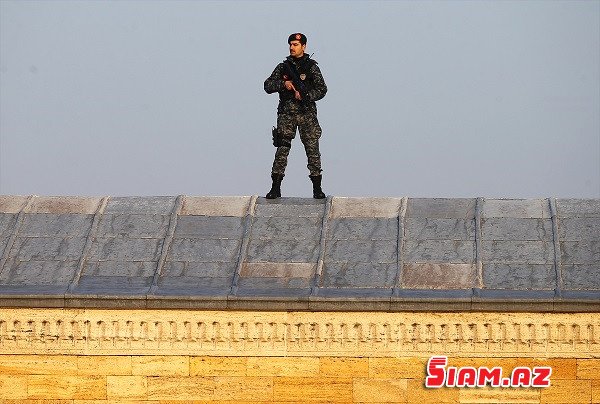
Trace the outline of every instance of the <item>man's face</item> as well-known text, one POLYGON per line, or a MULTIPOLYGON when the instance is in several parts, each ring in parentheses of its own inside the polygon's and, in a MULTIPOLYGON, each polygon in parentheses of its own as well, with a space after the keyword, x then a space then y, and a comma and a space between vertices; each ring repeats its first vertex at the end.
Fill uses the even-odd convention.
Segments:
POLYGON ((303 56, 306 45, 302 45, 299 40, 292 40, 289 44, 290 56, 297 58, 303 56))

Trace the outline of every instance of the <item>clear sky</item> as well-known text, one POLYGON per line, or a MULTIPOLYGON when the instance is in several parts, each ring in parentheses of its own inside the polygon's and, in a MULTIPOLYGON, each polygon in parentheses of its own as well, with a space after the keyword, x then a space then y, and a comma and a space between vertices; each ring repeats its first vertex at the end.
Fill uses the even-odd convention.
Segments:
MULTIPOLYGON (((288 53, 287 36, 299 30, 308 36, 307 50, 318 62, 330 91, 317 105, 323 133, 321 141, 325 193, 340 196, 481 197, 531 198, 550 197, 600 198, 600 1, 387 1, 383 2, 337 1, 296 2, 286 1, 0 1, 0 194, 75 195, 265 195, 270 187, 270 170, 274 153, 269 132, 276 119, 277 96, 264 93, 263 82, 288 53)), ((302 143, 296 136, 282 188, 283 196, 310 197, 312 192, 302 143)))

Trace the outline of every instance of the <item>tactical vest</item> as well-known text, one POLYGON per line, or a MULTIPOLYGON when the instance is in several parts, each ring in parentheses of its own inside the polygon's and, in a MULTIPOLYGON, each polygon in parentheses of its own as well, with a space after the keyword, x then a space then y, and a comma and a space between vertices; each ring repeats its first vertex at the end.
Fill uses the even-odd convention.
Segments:
MULTIPOLYGON (((294 64, 302 81, 306 87, 308 92, 314 89, 314 79, 311 70, 312 66, 317 63, 317 62, 308 57, 303 58, 299 61, 296 60, 294 64)), ((301 103, 297 100, 296 100, 292 91, 284 91, 279 93, 280 101, 280 109, 284 101, 291 100, 299 104, 301 103)), ((286 73, 285 66, 282 69, 282 80, 286 81, 289 80, 293 80, 286 73)), ((283 63, 287 63, 287 58, 283 63)))

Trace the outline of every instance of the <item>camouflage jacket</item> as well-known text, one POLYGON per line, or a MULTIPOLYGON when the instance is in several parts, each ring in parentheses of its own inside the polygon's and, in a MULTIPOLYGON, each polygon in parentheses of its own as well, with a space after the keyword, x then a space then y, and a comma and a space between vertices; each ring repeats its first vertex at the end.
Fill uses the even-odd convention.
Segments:
POLYGON ((303 102, 295 99, 294 92, 285 88, 284 81, 291 80, 286 73, 286 69, 283 62, 278 64, 271 75, 264 81, 264 89, 269 94, 279 92, 279 98, 278 113, 317 112, 316 103, 314 102, 323 98, 327 91, 327 87, 316 61, 310 59, 309 55, 305 54, 299 60, 289 56, 285 59, 290 61, 296 66, 297 70, 307 89, 303 102))

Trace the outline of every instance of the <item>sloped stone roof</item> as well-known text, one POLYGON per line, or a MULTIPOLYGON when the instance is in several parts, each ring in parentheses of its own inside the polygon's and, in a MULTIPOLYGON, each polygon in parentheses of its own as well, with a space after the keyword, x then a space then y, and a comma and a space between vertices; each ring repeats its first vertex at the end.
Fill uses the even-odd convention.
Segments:
POLYGON ((490 311, 600 311, 600 199, 483 199, 361 198, 330 197, 325 200, 283 198, 273 201, 258 197, 66 197, 0 196, 0 305, 14 307, 81 307, 300 310, 372 310, 391 311, 414 310, 490 311))

